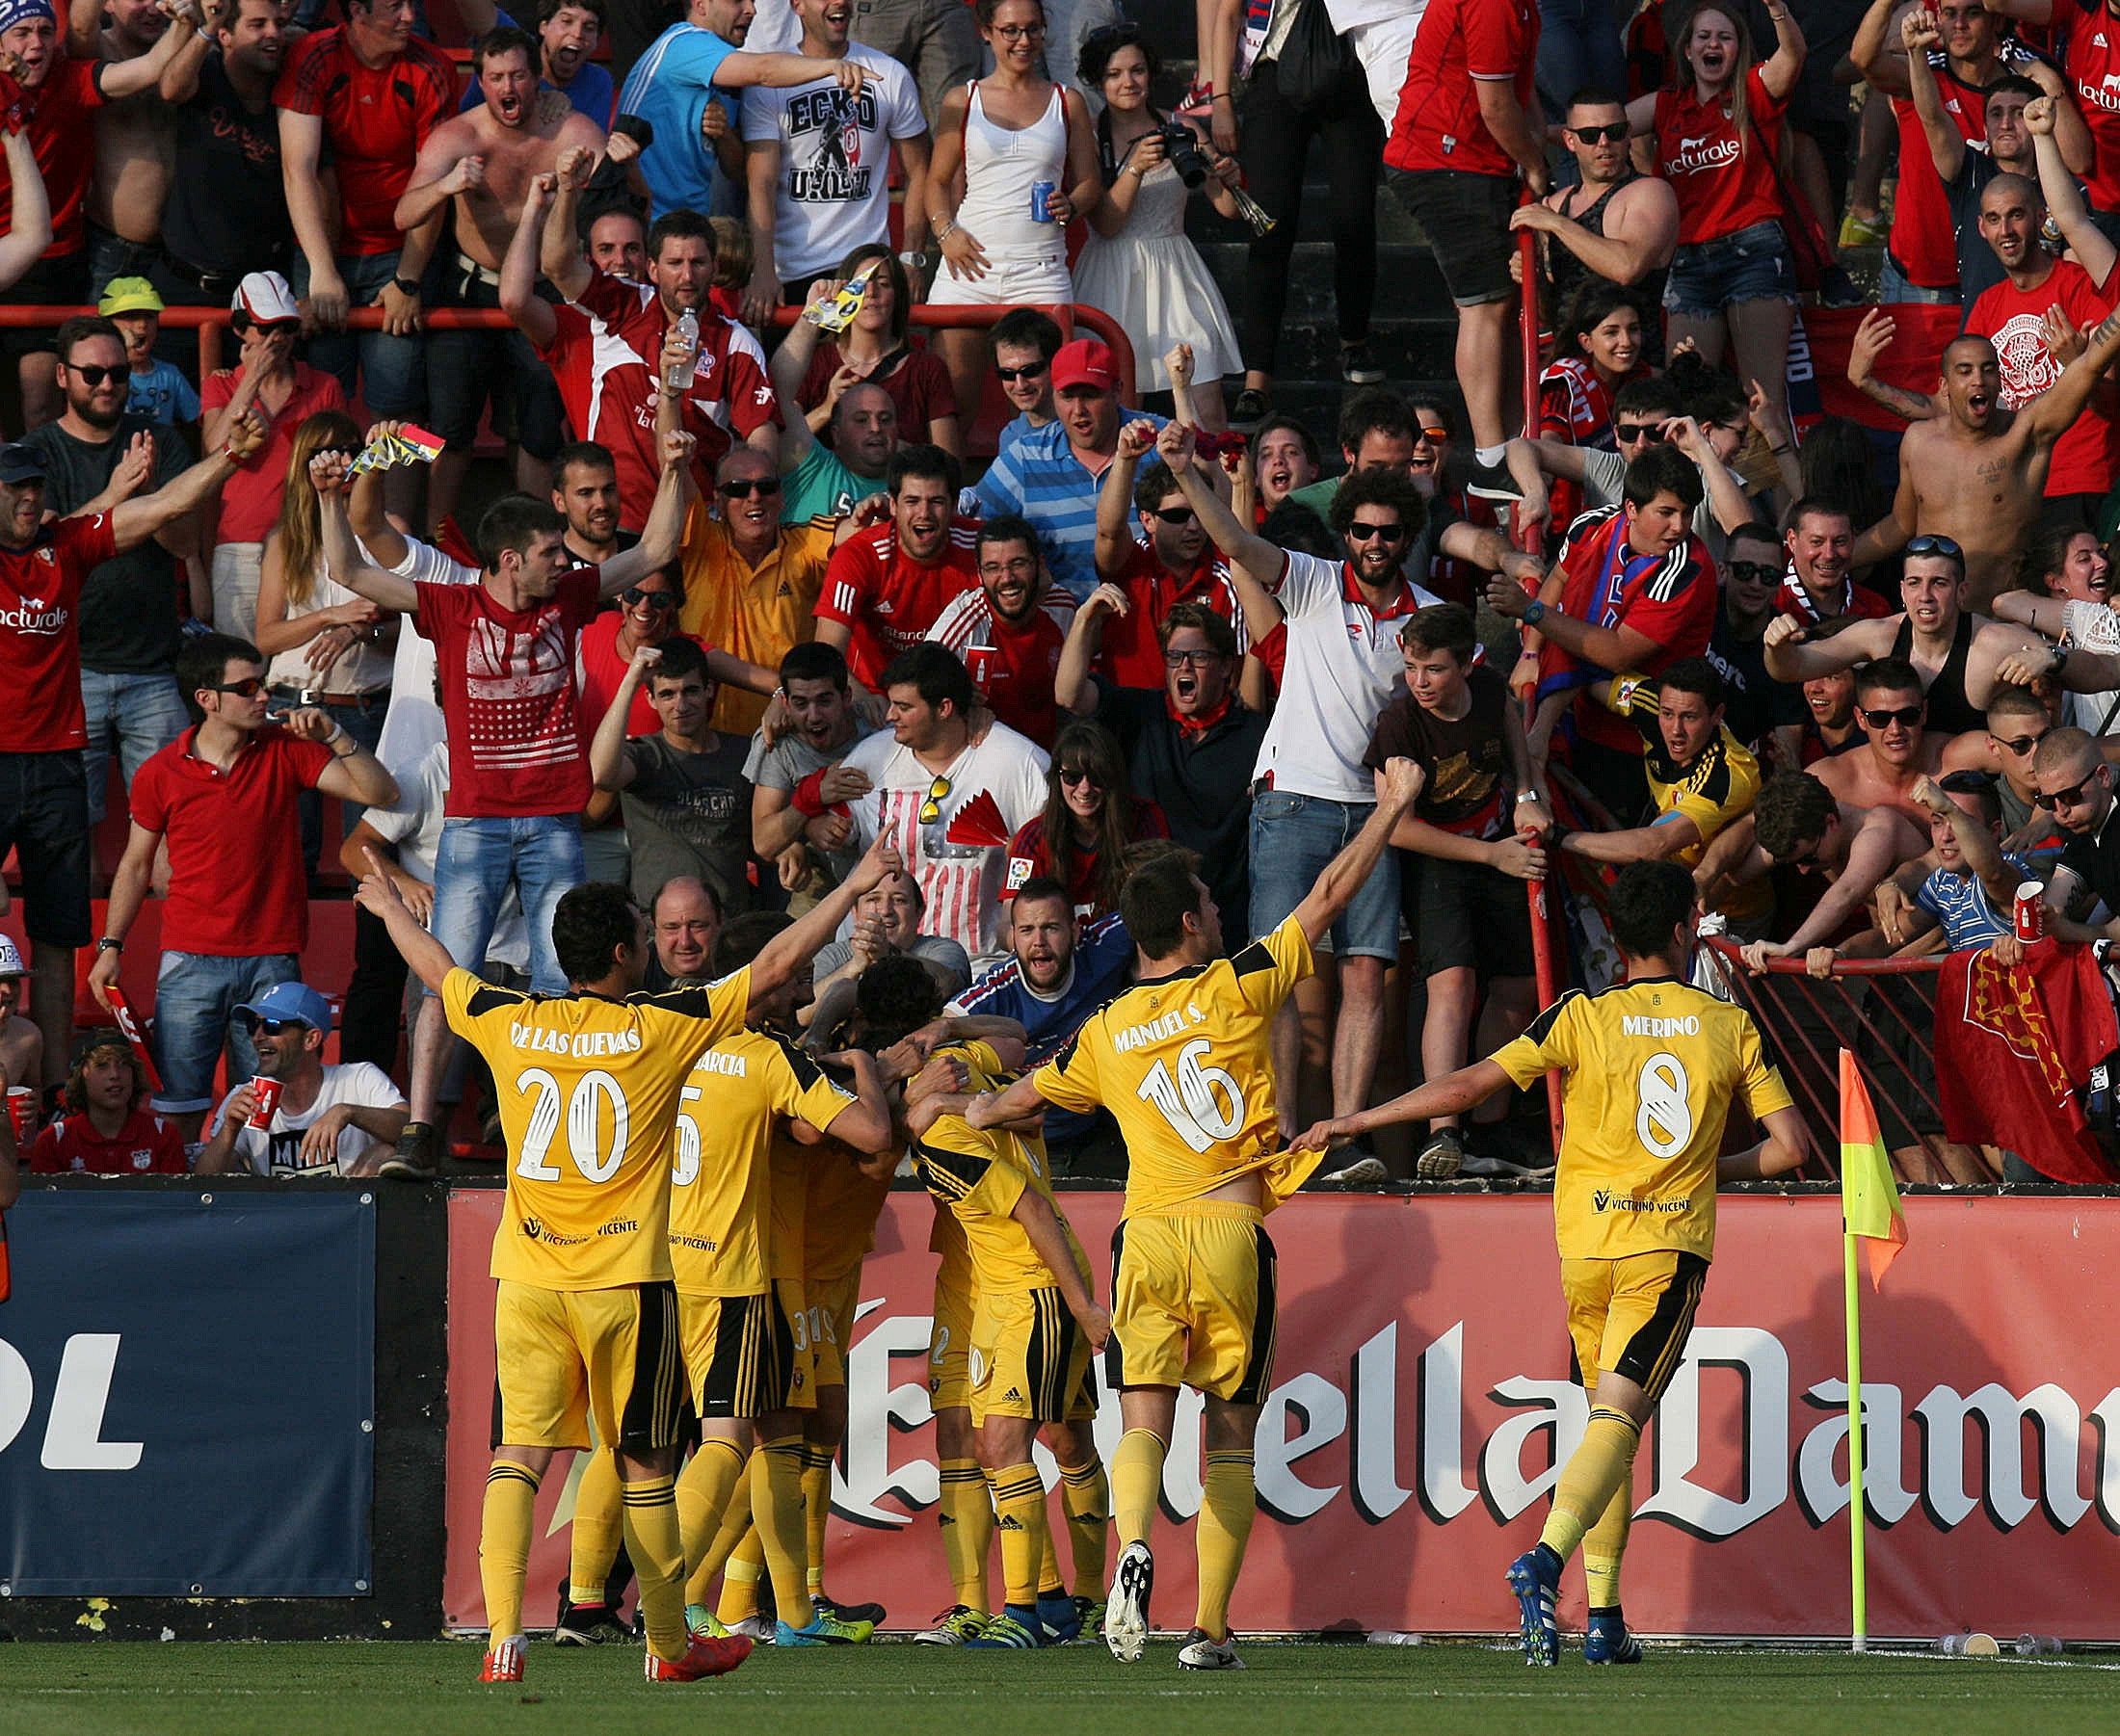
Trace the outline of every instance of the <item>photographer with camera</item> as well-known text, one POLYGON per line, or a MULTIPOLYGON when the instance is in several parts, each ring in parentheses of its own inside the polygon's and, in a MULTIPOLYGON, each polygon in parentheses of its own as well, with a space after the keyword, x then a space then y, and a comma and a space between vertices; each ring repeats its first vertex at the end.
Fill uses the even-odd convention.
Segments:
POLYGON ((1148 104, 1149 86, 1161 68, 1137 25, 1116 24, 1094 32, 1083 43, 1076 74, 1082 89, 1100 91, 1106 104, 1095 126, 1106 198, 1091 216, 1091 232, 1074 266, 1075 299, 1109 313, 1135 341, 1137 386, 1144 395, 1162 388, 1155 359, 1179 343, 1191 344, 1195 365, 1191 403, 1200 427, 1218 430, 1228 426, 1221 378, 1240 368, 1240 355, 1228 309, 1217 285, 1184 230, 1185 203, 1194 193, 1204 194, 1224 217, 1241 216, 1236 160, 1221 154, 1190 121, 1164 116, 1148 104))

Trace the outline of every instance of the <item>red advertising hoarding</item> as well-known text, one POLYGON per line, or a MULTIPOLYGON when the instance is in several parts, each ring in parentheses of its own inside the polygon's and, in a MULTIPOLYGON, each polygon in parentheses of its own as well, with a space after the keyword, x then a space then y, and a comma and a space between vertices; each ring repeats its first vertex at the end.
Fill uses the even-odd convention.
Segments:
MULTIPOLYGON (((1501 1568, 1537 1537, 1560 1453, 1578 1438, 1587 1407, 1570 1382, 1549 1201, 1535 1197, 1300 1196, 1269 1222, 1280 1255, 1282 1330, 1257 1451, 1260 1510, 1232 1618, 1243 1630, 1500 1631, 1516 1622, 1501 1568)), ((1866 1308, 1866 1398, 1870 1423, 1869 1623, 1873 1636, 1921 1637, 1967 1629, 2120 1638, 2120 1592, 2111 1570, 2120 1510, 2120 1387, 2096 1298, 2120 1267, 2120 1200, 1920 1197, 1906 1202, 1912 1243, 1866 1308)), ((1826 1636, 1847 1632, 1846 1468, 1840 1217, 1832 1198, 1726 1197, 1717 1257, 1683 1366, 1638 1458, 1625 1595, 1630 1622, 1647 1634, 1826 1636)), ((897 1193, 880 1222, 850 1362, 851 1434, 835 1478, 827 1583, 841 1596, 887 1602, 892 1627, 915 1626, 950 1603, 933 1512, 939 1487, 924 1379, 933 1265, 926 1197, 897 1193)), ((449 1523, 443 1608, 453 1628, 483 1625, 476 1555, 493 1379, 489 1251, 501 1194, 464 1189, 451 1197, 449 1523)), ((1181 1405, 1158 1536, 1158 1616, 1183 1628, 1191 1614, 1190 1519, 1200 1501, 1198 1403, 1181 1405)), ((554 1474, 542 1493, 529 1609, 537 1621, 564 1575, 572 1478, 554 1474)), ((1087 1247, 1108 1245, 1118 1195, 1069 1193, 1061 1202, 1087 1247)), ((1098 1432, 1107 1456, 1119 1435, 1116 1395, 1106 1394, 1098 1432)), ((1563 1620, 1581 1624, 1580 1578, 1573 1572, 1563 1620)))

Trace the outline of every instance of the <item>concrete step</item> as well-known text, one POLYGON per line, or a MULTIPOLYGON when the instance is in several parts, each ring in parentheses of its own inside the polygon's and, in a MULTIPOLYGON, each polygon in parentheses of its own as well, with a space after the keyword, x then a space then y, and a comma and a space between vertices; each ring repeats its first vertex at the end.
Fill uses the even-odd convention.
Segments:
MULTIPOLYGON (((1430 324, 1453 331, 1456 317, 1432 256, 1424 247, 1401 244, 1379 247, 1375 310, 1379 317, 1430 324)), ((1335 254, 1329 242, 1300 242, 1290 261, 1286 318, 1291 325, 1309 322, 1332 323, 1336 317, 1335 254)), ((1236 242, 1209 242, 1198 250, 1234 310, 1240 305, 1249 261, 1246 247, 1236 242)))

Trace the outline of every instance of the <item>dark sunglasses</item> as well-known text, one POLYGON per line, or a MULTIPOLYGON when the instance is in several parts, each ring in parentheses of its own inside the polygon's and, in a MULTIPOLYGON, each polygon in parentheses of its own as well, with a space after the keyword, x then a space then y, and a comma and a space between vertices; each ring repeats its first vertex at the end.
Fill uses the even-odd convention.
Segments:
POLYGON ((254 1037, 260 1035, 277 1038, 292 1031, 309 1029, 304 1020, 292 1019, 262 1020, 253 1015, 246 1018, 246 1027, 249 1034, 254 1037))
POLYGON ((1884 729, 1895 723, 1911 728, 1919 724, 1923 717, 1925 707, 1920 704, 1891 709, 1861 708, 1861 716, 1871 728, 1884 729))
POLYGON ((2033 798, 2034 805, 2041 810, 2052 811, 2064 803, 2072 807, 2082 805, 2086 799, 2086 790, 2098 776, 2102 768, 2095 768, 2072 786, 2050 793, 2035 793, 2033 798))
POLYGON ((1663 424, 1659 422, 1631 424, 1615 424, 1615 436, 1620 442, 1632 443, 1645 440, 1659 440, 1663 438, 1663 424))
POLYGON ((1964 555, 1960 544, 1950 537, 1935 534, 1922 534, 1910 539, 1904 548, 1905 555, 1916 557, 1942 556, 1963 563, 1964 555))
POLYGON ((1033 380, 1043 377, 1048 370, 1050 364, 1045 360, 1017 367, 996 366, 994 370, 996 377, 1003 381, 1011 383, 1023 380, 1033 380))
POLYGON ((294 335, 298 334, 301 329, 299 319, 291 319, 268 322, 253 323, 251 329, 269 336, 278 334, 294 335))
POLYGON ((773 477, 747 480, 739 479, 718 484, 718 491, 724 499, 747 498, 755 494, 764 498, 779 495, 783 488, 781 479, 773 477))
POLYGON ((1744 562, 1733 562, 1730 566, 1731 575, 1736 580, 1756 584, 1779 583, 1784 576, 1782 567, 1770 564, 1744 562))
POLYGON ((1155 510, 1151 515, 1166 525, 1175 526, 1182 526, 1195 522, 1197 515, 1193 508, 1186 506, 1173 509, 1155 510))
POLYGON ((1085 768, 1059 769, 1057 776, 1061 784, 1070 786, 1085 783, 1098 788, 1105 788, 1103 779, 1097 774, 1085 768))
POLYGON ((1381 524, 1370 521, 1355 520, 1349 526, 1345 535, 1353 540, 1365 542, 1377 539, 1395 543, 1405 538, 1405 527, 1401 523, 1381 524))
POLYGON ((2044 733, 2038 735, 2014 738, 1995 738, 2000 746, 2005 749, 2013 754, 2021 757, 2029 754, 2045 738, 2044 733))
POLYGON ((259 677, 249 677, 233 682, 209 684, 204 691, 232 695, 246 698, 254 698, 266 690, 266 681, 259 677))
POLYGON ((677 605, 678 599, 675 593, 668 592, 650 592, 637 586, 627 588, 620 593, 621 601, 628 607, 646 604, 656 609, 672 609, 677 605))
POLYGON ((1445 427, 1430 425, 1418 425, 1418 434, 1430 444, 1440 444, 1447 441, 1450 436, 1450 431, 1445 427))
POLYGON ((92 389, 98 388, 110 380, 129 374, 129 367, 113 368, 92 364, 67 364, 69 372, 80 379, 92 389))
POLYGON ((1630 130, 1630 122, 1624 120, 1618 122, 1577 127, 1571 126, 1566 128, 1584 144, 1620 143, 1627 139, 1630 130))

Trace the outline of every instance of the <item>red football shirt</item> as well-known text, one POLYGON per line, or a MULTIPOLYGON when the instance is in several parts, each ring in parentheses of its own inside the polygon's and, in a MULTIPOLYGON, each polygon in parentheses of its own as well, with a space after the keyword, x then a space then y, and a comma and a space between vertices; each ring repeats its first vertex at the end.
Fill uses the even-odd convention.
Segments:
MULTIPOLYGON (((619 651, 618 639, 624 620, 621 611, 611 610, 599 615, 581 632, 577 652, 577 678, 581 700, 581 729, 584 742, 592 739, 624 679, 630 660, 619 651)), ((663 725, 649 700, 649 682, 644 681, 636 692, 627 719, 628 737, 658 733, 663 725)), ((705 651, 711 648, 706 642, 693 635, 681 635, 705 651)))
MULTIPOLYGON (((2095 287, 2086 271, 2072 261, 2059 261, 2038 288, 2021 292, 2006 278, 1980 294, 1966 317, 1965 333, 1991 338, 2001 362, 2002 404, 2015 410, 2027 406, 2057 382, 2063 369, 2049 349, 2041 318, 2047 308, 2058 305, 2078 329, 2102 320, 2114 304, 2111 297, 2095 287)), ((2054 446, 2044 492, 2050 496, 2107 492, 2120 468, 2120 429, 2095 397, 2054 446)))
MULTIPOLYGON (((1959 281, 1955 233, 1948 199, 1934 165, 1921 122, 1910 98, 1893 98, 1893 108, 1899 133, 1899 184, 1887 249, 1910 282, 1929 288, 1954 287, 1959 281)), ((1966 141, 1984 148, 1986 89, 1957 79, 1941 48, 1930 51, 1929 60, 1946 114, 1966 141)), ((2027 62, 2035 58, 2022 42, 2008 38, 1996 47, 2005 73, 2022 74, 2027 62)), ((2086 118, 2095 126, 2096 118, 2086 107, 2086 118)))
POLYGON ((1534 67, 1541 19, 1532 0, 1431 0, 1409 59, 1392 131, 1383 155, 1386 164, 1407 171, 1449 170, 1494 175, 1514 175, 1518 166, 1488 130, 1480 114, 1475 80, 1508 80, 1527 112, 1534 100, 1534 67))
POLYGON ((1116 574, 1100 575, 1126 592, 1131 608, 1124 618, 1108 612, 1103 616, 1098 672, 1101 678, 1118 687, 1159 689, 1165 684, 1165 666, 1156 629, 1171 608, 1180 602, 1200 602, 1233 624, 1241 647, 1245 641, 1244 617, 1226 566, 1206 555, 1185 575, 1173 575, 1145 544, 1131 544, 1123 566, 1116 574))
POLYGON ((575 640, 598 612, 599 568, 588 566, 563 575, 553 595, 519 612, 500 606, 483 583, 466 585, 417 584, 416 625, 435 644, 443 716, 451 747, 450 784, 445 812, 450 817, 515 818, 581 813, 592 794, 586 744, 581 731, 575 640))
POLYGON ((1786 101, 1771 96, 1757 66, 1746 75, 1747 124, 1741 140, 1732 112, 1719 97, 1702 105, 1690 80, 1682 91, 1665 90, 1657 94, 1653 125, 1657 171, 1671 182, 1681 214, 1679 241, 1682 245, 1725 238, 1758 223, 1780 219, 1781 203, 1773 167, 1774 153, 1779 150, 1786 101))
POLYGON ((927 636, 956 652, 964 662, 983 700, 1001 722, 1049 750, 1060 723, 1054 690, 1057 668, 1066 635, 1056 618, 1042 606, 1025 620, 1012 623, 995 615, 982 587, 954 598, 927 636))
POLYGON ((900 550, 894 524, 885 523, 852 537, 833 553, 816 606, 816 618, 843 623, 852 631, 847 657, 854 678, 878 692, 882 671, 896 655, 925 639, 946 606, 964 592, 980 590, 975 552, 976 522, 954 517, 941 556, 934 564, 921 564, 900 550))
POLYGON ((350 48, 344 26, 333 26, 304 37, 288 53, 272 96, 276 108, 323 118, 328 163, 336 174, 341 224, 336 249, 343 255, 366 256, 398 250, 404 240, 394 222, 395 207, 408 187, 417 153, 435 127, 456 112, 457 85, 454 66, 437 50, 415 36, 391 62, 377 69, 364 66, 350 48))
POLYGON ((289 845, 299 833, 298 795, 313 787, 335 755, 324 744, 298 738, 279 725, 267 725, 254 735, 225 773, 195 753, 196 726, 149 757, 135 777, 130 791, 132 817, 137 826, 164 835, 171 874, 162 926, 164 949, 210 956, 252 957, 302 952, 308 937, 307 886, 300 852, 289 845))
POLYGON ((57 520, 41 528, 28 549, 0 549, 0 685, 9 697, 0 707, 0 752, 34 752, 77 750, 86 746, 85 715, 81 692, 79 647, 79 600, 87 573, 117 553, 108 513, 57 520))
MULTIPOLYGON (((344 390, 335 376, 296 361, 293 393, 269 427, 265 445, 238 467, 222 488, 216 543, 262 543, 277 519, 283 493, 296 433, 304 420, 319 410, 346 408, 344 390)), ((241 366, 207 376, 200 383, 200 408, 205 415, 227 407, 245 373, 241 366)))
MULTIPOLYGON (((74 253, 85 248, 84 204, 93 171, 90 115, 107 102, 99 88, 99 61, 66 58, 63 54, 52 65, 41 86, 21 95, 35 158, 46 188, 53 223, 53 242, 40 257, 50 259, 74 253)), ((12 230, 12 181, 4 162, 0 160, 0 233, 12 230)))
MULTIPOLYGON (((539 354, 553 369, 570 423, 580 436, 602 443, 614 455, 621 490, 621 522, 637 533, 650 512, 661 470, 654 438, 655 369, 670 323, 653 289, 596 271, 579 301, 554 308, 559 326, 553 344, 539 354)), ((780 420, 777 399, 767 379, 763 352, 747 329, 709 312, 701 319, 701 354, 682 406, 682 426, 697 438, 693 474, 703 498, 712 495, 715 468, 735 441, 780 420)))
POLYGON ((183 1139, 172 1123, 143 1108, 133 1110, 116 1136, 106 1141, 86 1114, 67 1114, 40 1131, 27 1151, 28 1168, 35 1173, 82 1172, 108 1175, 146 1173, 187 1174, 183 1139))
POLYGON ((2101 211, 2120 210, 2120 20, 2108 14, 2102 0, 2077 0, 2073 8, 2056 7, 2054 23, 2069 27, 2063 66, 2094 146, 2094 161, 2082 179, 2091 204, 2101 211))

